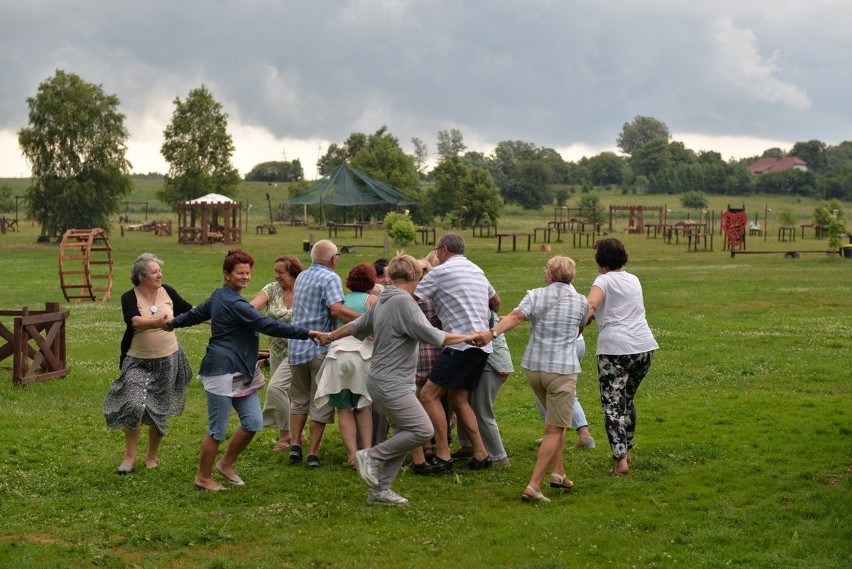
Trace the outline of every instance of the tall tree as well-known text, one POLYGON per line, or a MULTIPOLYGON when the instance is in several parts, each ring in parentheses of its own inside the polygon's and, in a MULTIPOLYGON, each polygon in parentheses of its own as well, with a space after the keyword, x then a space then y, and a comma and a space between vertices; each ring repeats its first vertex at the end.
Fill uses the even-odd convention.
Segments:
POLYGON ((670 137, 669 127, 665 123, 655 118, 638 115, 631 123, 624 123, 621 134, 617 137, 617 146, 625 153, 632 156, 648 142, 656 138, 664 138, 667 142, 670 137))
POLYGON ((827 163, 826 154, 827 145, 816 139, 805 142, 796 142, 788 155, 799 158, 805 161, 810 169, 817 173, 825 172, 827 163))
POLYGON ((626 163, 624 158, 612 152, 603 152, 588 159, 587 166, 593 184, 600 186, 619 184, 623 182, 625 177, 626 163))
POLYGON ((455 129, 437 131, 437 152, 440 159, 461 155, 467 147, 464 143, 462 134, 459 129, 455 129))
POLYGON ((496 224, 503 206, 503 201, 497 188, 490 175, 485 169, 468 165, 461 157, 451 156, 442 160, 435 168, 435 186, 429 196, 429 200, 432 211, 439 216, 443 216, 453 223, 463 227, 478 223, 492 223, 496 224))
POLYGON ((43 235, 57 235, 72 227, 110 229, 110 216, 120 211, 121 199, 130 191, 129 163, 125 158, 128 133, 124 125, 125 116, 118 112, 119 100, 115 95, 107 95, 101 86, 88 83, 75 74, 57 70, 54 76, 40 84, 36 96, 27 98, 29 109, 29 125, 18 132, 19 144, 32 169, 33 183, 27 193, 27 213, 42 225, 43 235))
POLYGON ((230 161, 234 151, 233 141, 227 130, 228 117, 206 86, 191 90, 185 100, 174 98, 175 108, 171 123, 166 127, 161 153, 170 166, 164 182, 164 189, 157 194, 162 201, 173 206, 180 201, 190 200, 209 193, 217 193, 233 197, 240 180, 239 174, 230 161))
POLYGON ((460 197, 457 209, 462 227, 472 226, 478 224, 492 224, 496 225, 503 206, 503 201, 497 188, 488 172, 484 168, 471 167, 461 180, 460 189, 460 197))
POLYGON ((245 181, 286 182, 296 182, 304 180, 304 171, 298 158, 291 161, 271 161, 258 164, 245 176, 245 181))
POLYGON ((412 137, 411 141, 414 146, 414 158, 415 168, 419 176, 423 176, 425 174, 424 170, 426 166, 426 162, 428 157, 428 152, 426 144, 422 140, 417 137, 412 137))
POLYGON ((371 176, 388 184, 410 197, 416 197, 418 186, 418 178, 413 157, 405 153, 400 146, 398 139, 389 132, 386 126, 383 126, 374 133, 368 136, 360 135, 355 137, 356 143, 347 142, 346 146, 351 154, 350 164, 371 176))

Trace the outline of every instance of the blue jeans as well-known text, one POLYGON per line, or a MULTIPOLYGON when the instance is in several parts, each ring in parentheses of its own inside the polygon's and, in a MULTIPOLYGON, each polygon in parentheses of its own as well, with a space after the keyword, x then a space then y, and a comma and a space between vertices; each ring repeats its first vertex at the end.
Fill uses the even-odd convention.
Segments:
POLYGON ((228 430, 231 407, 237 411, 241 425, 245 431, 254 432, 259 432, 263 430, 263 419, 259 399, 257 392, 243 397, 232 397, 212 394, 205 391, 207 398, 208 422, 208 434, 220 442, 225 439, 228 430))

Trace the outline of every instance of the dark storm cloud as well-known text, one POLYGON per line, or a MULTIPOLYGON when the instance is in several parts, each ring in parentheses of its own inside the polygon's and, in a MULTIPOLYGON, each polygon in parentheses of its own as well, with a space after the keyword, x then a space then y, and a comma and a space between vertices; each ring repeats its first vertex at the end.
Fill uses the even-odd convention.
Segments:
POLYGON ((852 41, 843 31, 852 23, 848 3, 828 0, 766 9, 767 2, 594 1, 257 1, 99 1, 1 0, 0 31, 4 40, 0 63, 4 80, 0 96, 0 128, 14 133, 26 123, 26 98, 35 94, 38 85, 60 67, 119 95, 127 118, 147 115, 204 82, 224 106, 234 124, 264 128, 275 138, 341 141, 353 131, 372 132, 385 123, 404 145, 415 135, 433 147, 436 130, 456 127, 469 139, 493 142, 520 139, 555 148, 577 144, 612 147, 623 123, 640 114, 658 117, 675 132, 798 140, 817 138, 833 144, 850 137, 850 116, 846 109, 852 77, 852 41))

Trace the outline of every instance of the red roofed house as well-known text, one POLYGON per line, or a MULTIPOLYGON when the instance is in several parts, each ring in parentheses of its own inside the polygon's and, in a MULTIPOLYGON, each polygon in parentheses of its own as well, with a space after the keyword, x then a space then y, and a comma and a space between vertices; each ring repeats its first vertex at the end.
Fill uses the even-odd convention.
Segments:
POLYGON ((747 166, 748 170, 755 174, 771 173, 783 171, 790 169, 794 169, 802 171, 808 171, 807 163, 801 159, 796 157, 764 157, 759 159, 747 166))

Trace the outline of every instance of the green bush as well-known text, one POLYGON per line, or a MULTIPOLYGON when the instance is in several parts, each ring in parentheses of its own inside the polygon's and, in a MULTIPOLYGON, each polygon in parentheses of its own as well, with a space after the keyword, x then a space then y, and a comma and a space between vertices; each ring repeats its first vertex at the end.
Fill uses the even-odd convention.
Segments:
POLYGON ((416 228, 409 215, 396 212, 389 212, 384 218, 383 222, 386 232, 398 247, 404 247, 415 240, 416 234, 416 228))
POLYGON ((680 198, 681 204, 684 208, 701 209, 708 207, 708 201, 707 196, 704 192, 696 191, 690 191, 682 194, 680 198))

